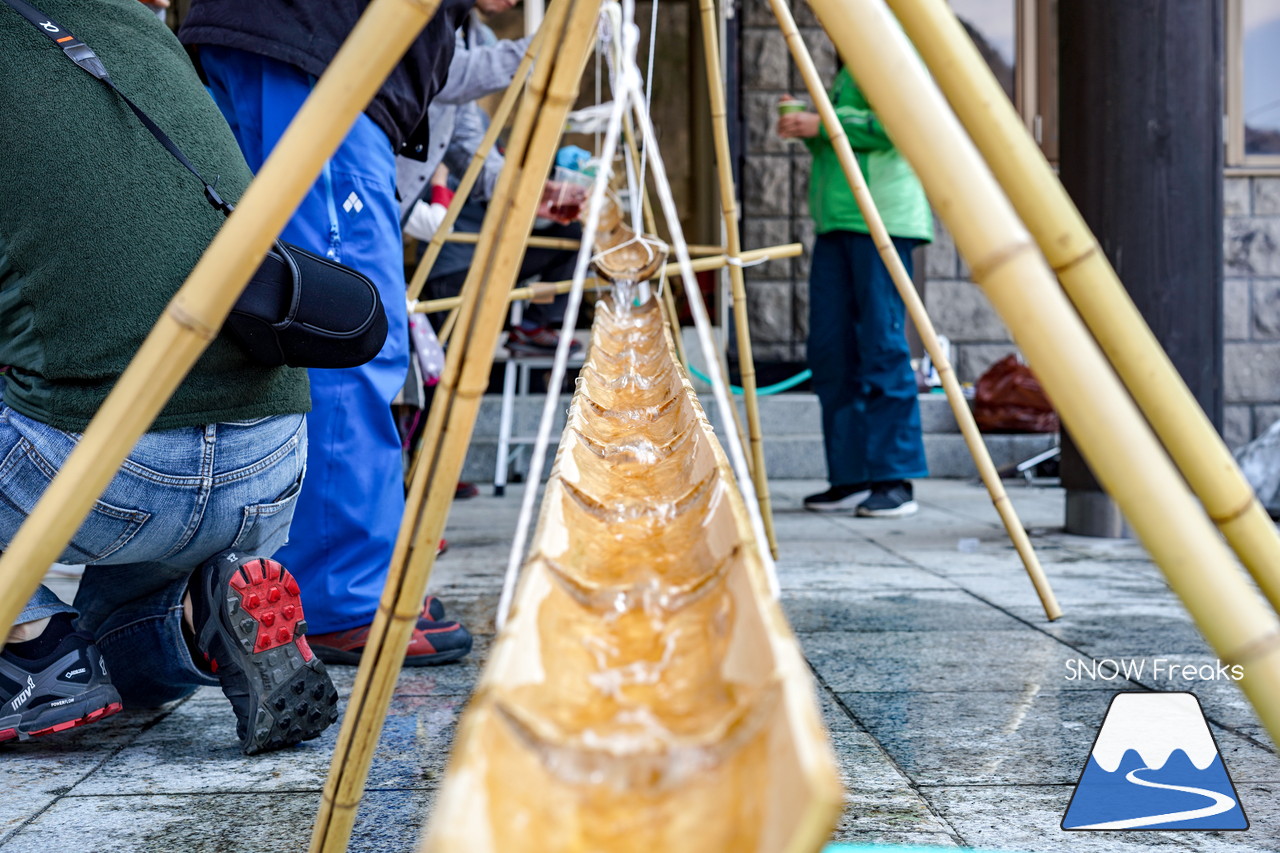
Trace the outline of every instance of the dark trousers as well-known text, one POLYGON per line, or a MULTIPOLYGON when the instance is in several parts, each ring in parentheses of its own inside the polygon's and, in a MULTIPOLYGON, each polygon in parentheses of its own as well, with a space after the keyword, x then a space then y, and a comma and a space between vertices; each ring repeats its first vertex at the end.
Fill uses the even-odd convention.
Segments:
MULTIPOLYGON (((916 383, 904 330, 904 305, 870 237, 859 232, 837 231, 819 235, 813 247, 810 273, 808 359, 813 375, 812 384, 820 402, 829 479, 832 485, 925 477, 928 473, 923 447, 916 383)), ((894 244, 907 269, 912 270, 911 252, 918 240, 894 238, 894 244)))

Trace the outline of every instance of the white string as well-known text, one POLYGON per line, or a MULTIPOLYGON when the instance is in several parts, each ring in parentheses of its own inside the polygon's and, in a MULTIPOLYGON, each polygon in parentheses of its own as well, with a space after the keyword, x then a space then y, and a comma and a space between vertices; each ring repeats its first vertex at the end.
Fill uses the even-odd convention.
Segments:
MULTIPOLYGON (((521 508, 511 549, 496 619, 497 630, 503 629, 509 615, 530 526, 553 421, 567 364, 570 343, 580 307, 584 285, 611 172, 612 161, 618 144, 627 97, 618 97, 615 89, 614 105, 606 131, 600 161, 588 204, 588 216, 583 230, 563 324, 561 329, 538 431, 531 456, 521 508)), ((620 37, 616 23, 617 17, 617 2, 608 2, 602 11, 601 39, 620 37), (603 24, 607 21, 616 25, 611 34, 603 24)))
MULTIPOLYGON (((651 109, 656 43, 656 37, 658 18, 659 0, 652 0, 652 7, 649 38, 645 92, 645 110, 648 114, 651 109)), ((641 161, 639 171, 639 187, 642 195, 646 186, 647 146, 641 146, 641 161)))

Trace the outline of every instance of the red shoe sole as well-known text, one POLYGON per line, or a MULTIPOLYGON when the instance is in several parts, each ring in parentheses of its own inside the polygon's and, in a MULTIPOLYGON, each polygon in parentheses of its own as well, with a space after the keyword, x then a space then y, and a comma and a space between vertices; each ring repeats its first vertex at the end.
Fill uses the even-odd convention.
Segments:
MULTIPOLYGON (((81 717, 29 732, 25 737, 37 737, 67 730, 103 719, 122 710, 122 703, 111 703, 105 707, 94 710, 81 717)), ((18 738, 20 733, 14 728, 7 729, 0 730, 0 742, 18 738)))
MULTIPOLYGON (((254 653, 267 651, 296 641, 305 661, 309 661, 314 656, 305 639, 298 635, 306 630, 298 583, 278 562, 268 559, 257 559, 243 565, 243 572, 232 575, 230 584, 241 595, 241 610, 257 624, 257 630, 247 651, 254 653)), ((241 623, 241 635, 248 635, 252 626, 241 623)))

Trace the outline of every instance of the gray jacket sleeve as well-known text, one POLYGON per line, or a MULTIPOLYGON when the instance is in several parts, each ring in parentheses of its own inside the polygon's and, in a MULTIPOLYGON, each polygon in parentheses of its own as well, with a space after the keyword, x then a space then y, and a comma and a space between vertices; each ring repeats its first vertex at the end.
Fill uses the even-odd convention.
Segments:
POLYGON ((459 105, 493 93, 505 90, 511 82, 531 38, 499 41, 490 45, 468 47, 459 35, 445 85, 435 97, 435 102, 459 105))
MULTIPOLYGON (((453 175, 461 176, 469 164, 472 157, 478 149, 489 124, 488 117, 475 102, 458 107, 452 136, 444 156, 444 162, 453 175)), ((479 201, 488 201, 492 196, 505 159, 495 146, 486 157, 482 172, 469 198, 479 201)))

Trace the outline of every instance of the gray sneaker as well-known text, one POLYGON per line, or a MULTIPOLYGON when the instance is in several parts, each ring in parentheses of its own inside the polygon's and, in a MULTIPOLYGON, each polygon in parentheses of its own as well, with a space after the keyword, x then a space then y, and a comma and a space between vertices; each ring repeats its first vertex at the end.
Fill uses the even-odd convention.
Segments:
POLYGON ((873 483, 870 496, 857 507, 856 514, 861 517, 894 518, 909 516, 918 512, 918 506, 913 497, 913 487, 909 481, 898 480, 873 483))
POLYGON ((69 630, 53 650, 36 660, 26 659, 7 648, 0 656, 0 741, 15 739, 22 740, 63 731, 108 717, 122 709, 120 697, 112 685, 103 658, 88 633, 69 630))

